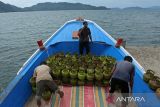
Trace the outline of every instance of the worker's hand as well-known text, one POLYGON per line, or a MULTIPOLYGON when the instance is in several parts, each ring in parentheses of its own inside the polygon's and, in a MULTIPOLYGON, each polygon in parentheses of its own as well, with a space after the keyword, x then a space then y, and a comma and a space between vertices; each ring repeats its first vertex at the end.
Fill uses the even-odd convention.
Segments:
POLYGON ((81 30, 81 33, 85 28, 84 26, 81 30))
POLYGON ((64 95, 63 91, 60 91, 59 94, 62 99, 64 95))
POLYGON ((57 91, 60 96, 60 98, 63 98, 64 94, 62 90, 61 92, 58 88, 58 91, 57 91))

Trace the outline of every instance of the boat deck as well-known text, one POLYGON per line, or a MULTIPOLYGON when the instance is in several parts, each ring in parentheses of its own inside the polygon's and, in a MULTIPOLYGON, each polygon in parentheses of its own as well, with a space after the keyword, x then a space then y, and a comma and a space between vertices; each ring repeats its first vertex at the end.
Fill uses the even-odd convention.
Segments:
MULTIPOLYGON (((58 94, 52 96, 50 100, 51 101, 46 102, 42 100, 42 107, 120 107, 120 103, 116 103, 116 96, 119 96, 119 93, 115 92, 113 96, 115 96, 114 97, 113 101, 110 100, 106 98, 106 97, 108 93, 105 93, 109 90, 103 87, 91 86, 72 86, 74 87, 68 86, 60 86, 61 90, 65 93, 63 98, 61 99, 58 94)), ((32 95, 26 104, 25 107, 37 107, 35 97, 36 96, 32 95)), ((136 104, 134 102, 130 102, 128 106, 131 107, 136 107, 136 104)))

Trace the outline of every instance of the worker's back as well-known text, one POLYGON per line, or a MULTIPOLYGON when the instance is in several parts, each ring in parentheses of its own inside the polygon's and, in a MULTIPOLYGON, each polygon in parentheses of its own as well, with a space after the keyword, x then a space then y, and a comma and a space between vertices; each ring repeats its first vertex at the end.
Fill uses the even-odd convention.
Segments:
POLYGON ((127 61, 120 61, 122 62, 117 62, 116 65, 116 67, 114 72, 112 76, 112 78, 115 78, 126 81, 127 82, 131 81, 130 80, 130 73, 133 72, 134 72, 134 67, 132 63, 127 61))
POLYGON ((46 65, 41 65, 39 66, 35 69, 37 77, 36 80, 36 82, 39 82, 41 80, 52 80, 52 78, 49 72, 50 72, 50 68, 46 65))

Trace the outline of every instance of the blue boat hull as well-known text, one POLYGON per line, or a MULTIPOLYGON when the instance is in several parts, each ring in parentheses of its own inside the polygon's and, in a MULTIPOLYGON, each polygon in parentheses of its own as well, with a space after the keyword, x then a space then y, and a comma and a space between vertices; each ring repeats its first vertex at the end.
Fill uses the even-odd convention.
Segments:
MULTIPOLYGON (((43 61, 44 61, 50 56, 56 54, 54 53, 63 52, 65 53, 70 52, 71 54, 76 53, 78 53, 78 49, 79 45, 78 40, 73 40, 72 37, 72 32, 77 30, 82 27, 82 23, 78 21, 72 20, 74 21, 70 21, 65 24, 54 34, 45 42, 45 47, 48 49, 43 51, 37 50, 32 56, 23 66, 19 71, 17 75, 4 91, 1 95, 0 100, 0 107, 23 107, 30 96, 31 96, 32 92, 31 87, 29 83, 29 80, 33 74, 34 69, 43 61)), ((119 48, 115 48, 115 40, 95 23, 91 21, 88 21, 92 33, 93 43, 90 43, 91 51, 92 54, 99 56, 103 55, 115 57, 117 61, 123 60, 124 56, 129 55, 130 55, 128 52, 121 47, 119 48)), ((145 93, 145 97, 151 101, 143 102, 136 102, 139 107, 147 106, 154 107, 160 106, 160 102, 159 101, 154 93, 143 80, 142 78, 143 78, 144 69, 139 65, 135 59, 134 58, 133 64, 134 62, 136 72, 135 75, 134 79, 133 96, 137 96, 137 93, 145 93)))

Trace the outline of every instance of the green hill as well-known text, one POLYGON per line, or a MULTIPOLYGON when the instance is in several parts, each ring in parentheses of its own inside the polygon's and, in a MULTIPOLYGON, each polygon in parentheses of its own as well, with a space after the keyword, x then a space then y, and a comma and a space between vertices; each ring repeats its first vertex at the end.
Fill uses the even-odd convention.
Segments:
POLYGON ((22 11, 21 8, 19 8, 15 6, 8 4, 6 4, 0 1, 0 12, 13 12, 22 11))
POLYGON ((44 11, 59 10, 107 10, 108 8, 101 6, 98 7, 84 4, 80 3, 69 3, 65 2, 55 3, 48 2, 44 3, 40 3, 32 6, 30 7, 21 8, 8 4, 6 4, 2 2, 0 2, 0 12, 15 12, 30 11, 44 11))

